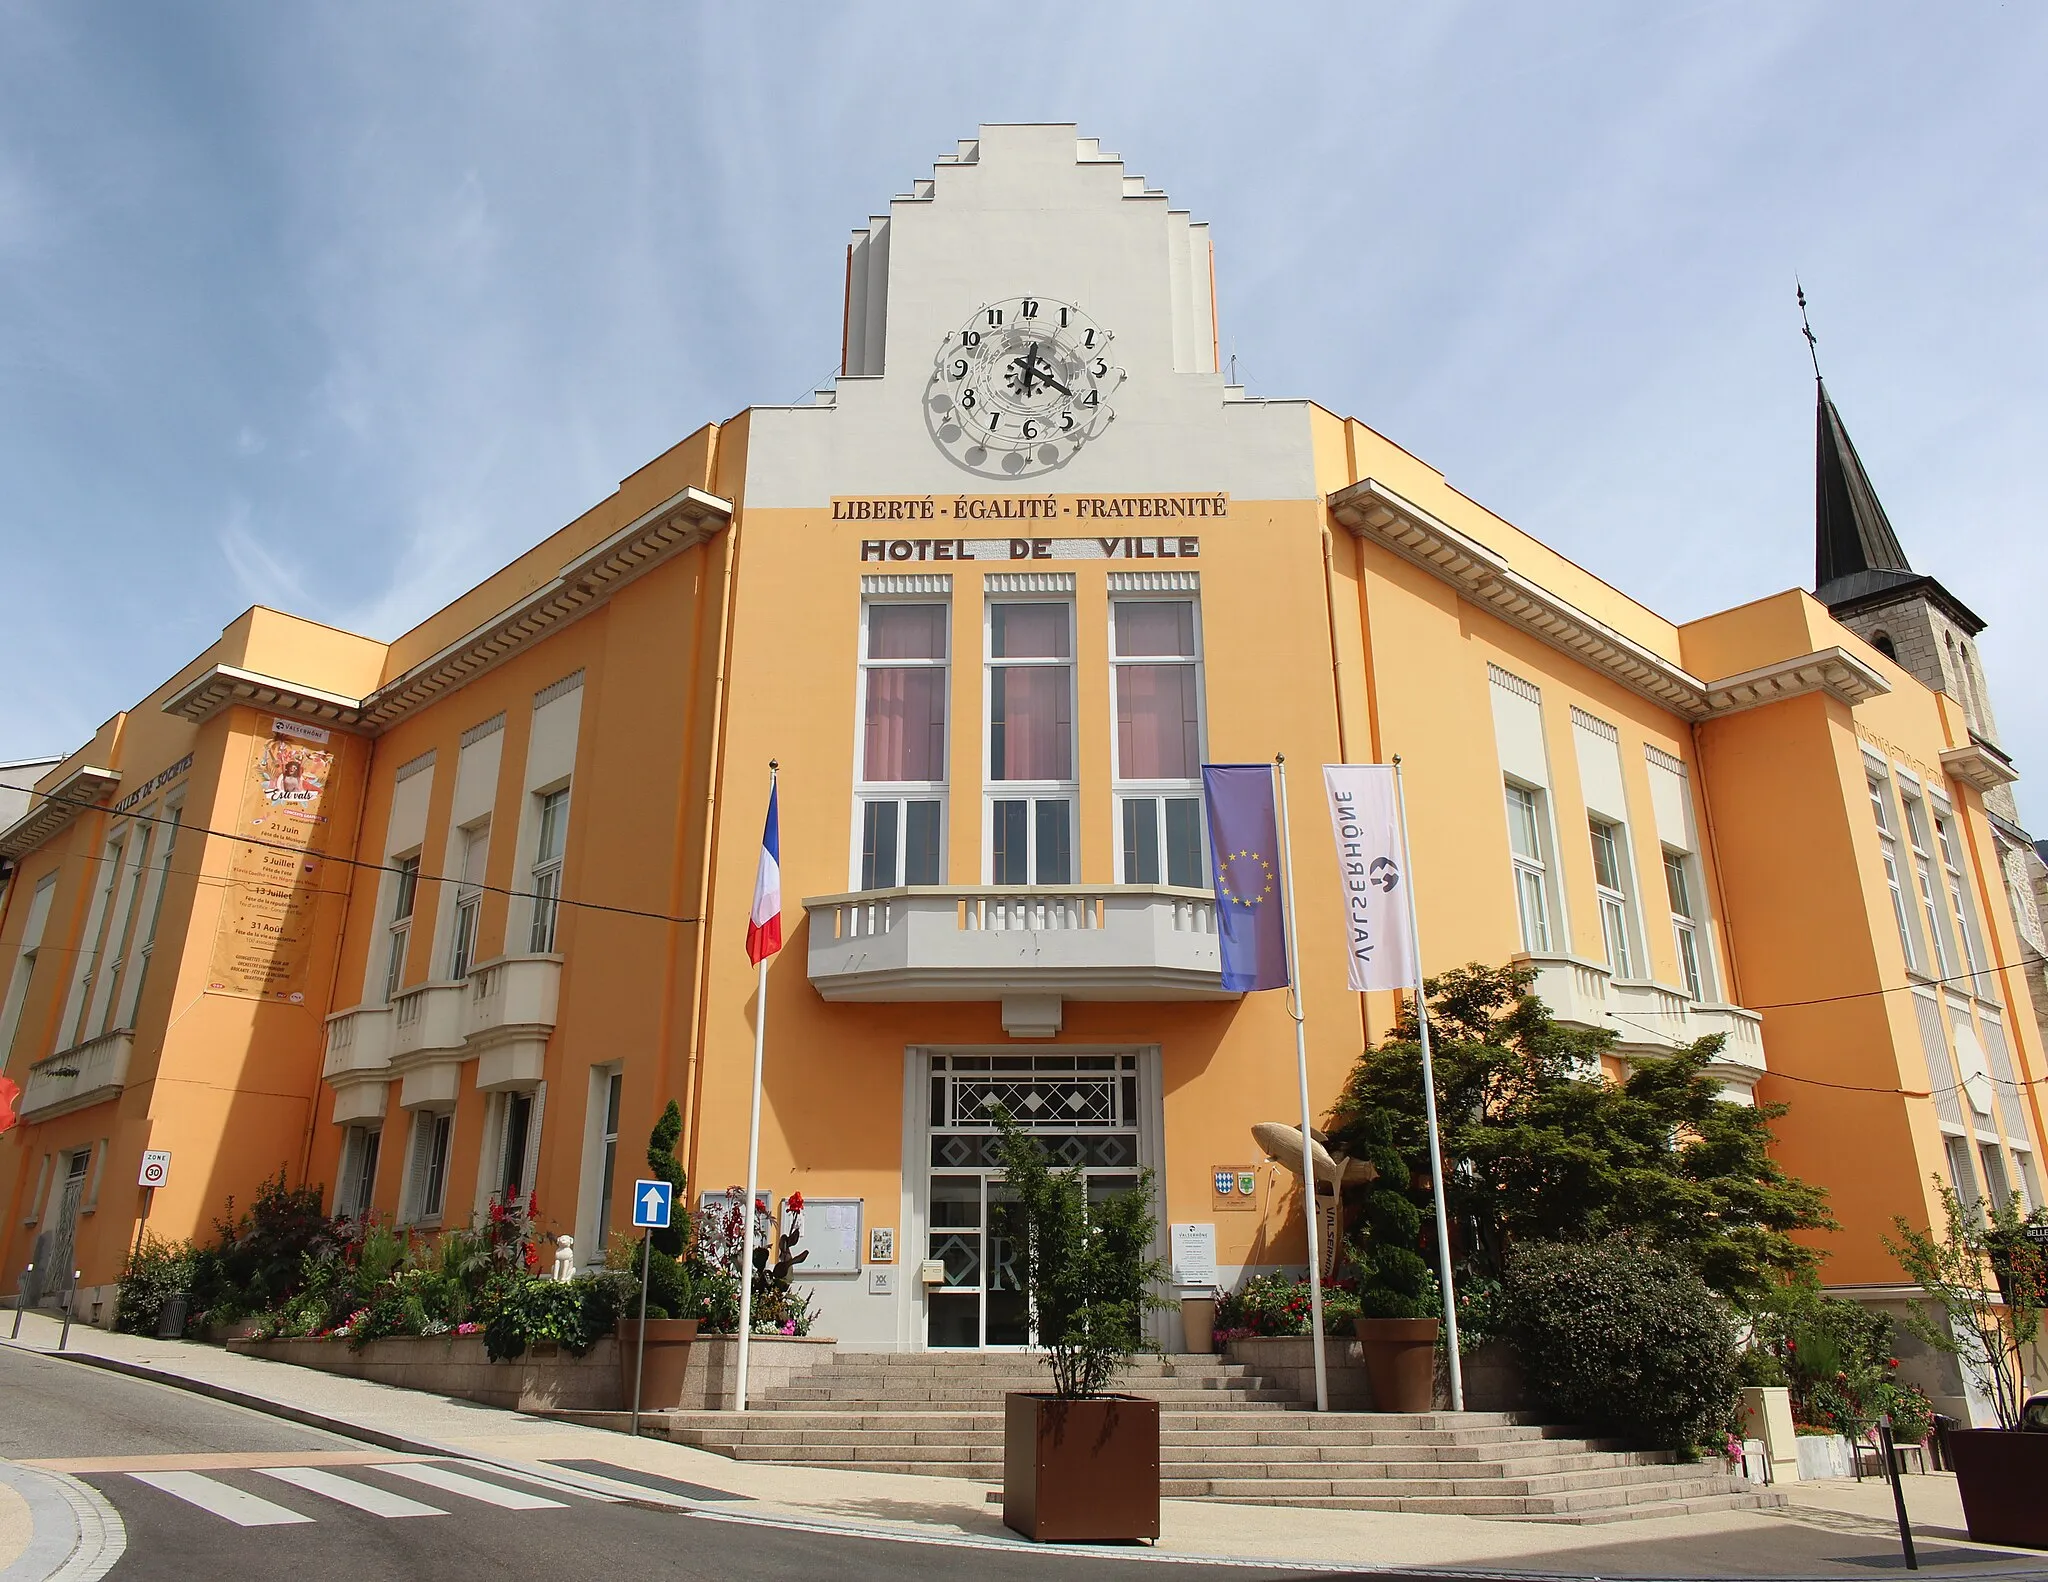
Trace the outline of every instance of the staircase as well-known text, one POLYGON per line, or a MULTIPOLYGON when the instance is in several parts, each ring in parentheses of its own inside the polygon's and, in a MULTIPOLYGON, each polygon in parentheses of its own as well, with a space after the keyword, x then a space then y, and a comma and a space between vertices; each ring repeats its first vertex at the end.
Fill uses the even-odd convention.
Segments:
MULTIPOLYGON (((1312 1413, 1239 1365, 1211 1357, 1140 1358, 1119 1380, 1120 1390, 1161 1401, 1163 1496, 1252 1504, 1446 1514, 1581 1523, 1780 1505, 1783 1496, 1703 1467, 1676 1464, 1666 1452, 1634 1451, 1510 1413, 1312 1413)), ((1050 1388, 1043 1359, 1027 1354, 843 1354, 765 1393, 747 1413, 679 1411, 659 1414, 670 1439, 744 1460, 1001 1482, 1004 1394, 1050 1388)))

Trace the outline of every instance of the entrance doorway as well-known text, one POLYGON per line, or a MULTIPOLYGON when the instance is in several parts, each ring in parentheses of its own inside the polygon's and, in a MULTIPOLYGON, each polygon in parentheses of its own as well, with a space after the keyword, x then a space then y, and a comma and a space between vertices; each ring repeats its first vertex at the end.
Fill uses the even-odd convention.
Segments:
POLYGON ((1140 1163, 1140 1060, 1135 1054, 931 1055, 926 1257, 943 1265, 944 1281, 925 1290, 925 1345, 931 1349, 991 1350, 1029 1347, 1033 1343, 1024 1284, 1024 1248, 1019 1212, 995 1156, 993 1114, 1000 1107, 1036 1136, 1058 1168, 1083 1168, 1092 1199, 1136 1185, 1140 1163))
POLYGON ((76 1228, 91 1156, 90 1148, 75 1151, 68 1156, 66 1175, 60 1185, 59 1207, 50 1252, 50 1278, 42 1284, 44 1297, 60 1297, 73 1288, 74 1263, 76 1228))

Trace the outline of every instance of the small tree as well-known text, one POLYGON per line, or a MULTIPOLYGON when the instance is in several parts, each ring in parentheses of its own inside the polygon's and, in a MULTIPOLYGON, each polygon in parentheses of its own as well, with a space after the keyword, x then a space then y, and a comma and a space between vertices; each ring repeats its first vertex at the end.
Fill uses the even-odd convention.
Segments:
POLYGON ((1054 1171, 1043 1145, 1016 1126, 1006 1110, 992 1112, 999 1134, 996 1151, 1005 1171, 1005 1184, 1018 1201, 1025 1227, 1024 1280, 1039 1343, 1048 1351, 1056 1395, 1064 1400, 1097 1396, 1147 1343, 1142 1329, 1146 1313, 1164 1306, 1152 1289, 1167 1275, 1164 1263, 1149 1253, 1156 1229, 1152 1206, 1154 1179, 1149 1168, 1141 1173, 1137 1186, 1091 1202, 1082 1169, 1054 1171))
POLYGON ((1898 1240, 1884 1239, 1905 1273, 1932 1298, 1933 1313, 1915 1302, 1903 1319, 1910 1332, 1934 1350, 1956 1357, 1970 1378, 1994 1405, 2002 1428, 2018 1430, 2027 1393, 2023 1356, 2041 1334, 2044 1302, 2048 1302, 2048 1251, 2028 1236, 2029 1227, 2048 1225, 2048 1211, 2022 1215, 2017 1193, 1988 1210, 1964 1207, 1949 1184, 1934 1176, 1945 1220, 1940 1236, 1895 1217, 1898 1240))
MULTIPOLYGON (((1762 1298, 1787 1274, 1815 1265, 1820 1254, 1793 1240, 1793 1232, 1834 1227, 1821 1191, 1788 1175, 1771 1156, 1771 1124, 1785 1106, 1730 1104, 1708 1067, 1720 1052, 1718 1035, 1658 1058, 1631 1054, 1629 1075, 1619 1082, 1602 1075, 1601 1061, 1616 1034, 1561 1024, 1530 990, 1534 975, 1526 966, 1491 968, 1475 963, 1427 980, 1443 1150, 1447 1207, 1465 1233, 1472 1273, 1497 1280, 1517 1242, 1587 1243, 1620 1233, 1680 1256, 1716 1291, 1741 1303, 1762 1298)), ((1383 1043, 1360 1056, 1334 1109, 1332 1146, 1353 1156, 1368 1157, 1376 1118, 1384 1118, 1402 1155, 1418 1164, 1428 1160, 1417 1021, 1411 1004, 1383 1043)))
POLYGON ((1437 1277, 1415 1249, 1422 1231, 1423 1215, 1408 1191, 1411 1175, 1409 1164, 1394 1143, 1390 1119, 1382 1114, 1364 1118, 1356 1129, 1356 1143, 1363 1145, 1360 1156, 1375 1169, 1375 1178, 1364 1194, 1365 1235, 1349 1250, 1359 1272, 1358 1315, 1367 1318, 1415 1319, 1435 1316, 1441 1301, 1437 1277))
POLYGON ((674 1259, 682 1256, 690 1241, 690 1214, 687 1198, 687 1177, 674 1151, 682 1130, 682 1119, 678 1103, 671 1098, 652 1130, 646 1155, 651 1177, 667 1183, 672 1187, 670 1224, 667 1228, 650 1232, 655 1251, 674 1259))

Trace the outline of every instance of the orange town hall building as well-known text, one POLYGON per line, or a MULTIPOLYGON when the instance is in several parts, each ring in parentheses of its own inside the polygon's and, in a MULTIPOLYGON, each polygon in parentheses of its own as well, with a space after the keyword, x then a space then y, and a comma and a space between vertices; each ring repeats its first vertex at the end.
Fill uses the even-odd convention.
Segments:
POLYGON ((771 757, 779 761, 787 945, 769 970, 762 1184, 806 1196, 818 1329, 855 1348, 994 1348, 1026 1338, 981 1102, 994 1093, 1068 1159, 1112 1182, 1155 1167, 1166 1221, 1214 1225, 1220 1279, 1302 1260, 1295 1179, 1251 1141, 1251 1123, 1299 1116, 1283 998, 1222 990, 1198 766, 1288 757, 1312 1090, 1324 1104, 1395 1005, 1346 990, 1342 918, 1315 764, 1404 759, 1427 968, 1522 959, 1557 1016, 1618 1034, 1617 1062, 1720 1033, 1727 1096, 1786 1101, 1781 1160, 1832 1195, 1829 1282, 1880 1299, 1900 1278, 1879 1237, 1935 1211, 1932 1179, 2041 1204, 2044 1103, 2037 859, 2019 826, 1968 606, 1908 562, 1825 391, 1820 396, 1817 583, 1677 625, 1503 520, 1369 427, 1304 399, 1249 399, 1220 369, 1208 230, 1070 126, 988 126, 857 232, 847 253, 843 373, 808 404, 752 407, 689 436, 423 624, 387 643, 259 606, 50 769, 0 838, 0 1046, 23 1118, 0 1142, 0 1289, 54 1302, 76 1268, 80 1312, 102 1318, 144 1206, 144 1152, 171 1155, 148 1227, 191 1236, 273 1172, 324 1185, 332 1205, 427 1229, 467 1223, 510 1186, 592 1260, 621 1225, 653 1117, 677 1098, 693 1196, 744 1176, 756 982, 743 951, 771 757))

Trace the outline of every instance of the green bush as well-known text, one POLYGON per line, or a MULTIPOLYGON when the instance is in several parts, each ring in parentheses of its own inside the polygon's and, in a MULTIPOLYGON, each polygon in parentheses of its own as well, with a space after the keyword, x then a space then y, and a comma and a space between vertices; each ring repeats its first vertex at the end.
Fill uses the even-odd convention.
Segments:
POLYGON ((584 1275, 564 1284, 536 1277, 516 1277, 497 1289, 483 1326, 487 1354, 495 1361, 515 1360, 535 1344, 553 1342, 572 1355, 582 1355, 614 1329, 632 1286, 609 1271, 584 1275))
POLYGON ((119 1282, 116 1309, 116 1330, 128 1333, 155 1335, 166 1300, 176 1292, 189 1290, 193 1279, 194 1249, 190 1241, 171 1243, 147 1234, 129 1259, 119 1282))
POLYGON ((322 1190, 319 1186, 288 1187, 283 1167, 263 1182, 246 1210, 237 1217, 232 1197, 228 1200, 226 1217, 215 1221, 215 1240, 195 1255, 192 1286, 192 1309, 216 1323, 274 1308, 299 1292, 307 1255, 334 1255, 343 1240, 335 1223, 322 1212, 322 1190))
POLYGON ((1587 1244, 1522 1243, 1507 1263, 1500 1304, 1503 1326, 1522 1363, 1530 1391, 1544 1407, 1572 1421, 1615 1431, 1688 1456, 1703 1445, 1720 1443, 1736 1419, 1738 1357, 1732 1322, 1721 1302, 1687 1263, 1672 1255, 1614 1238, 1587 1244))

